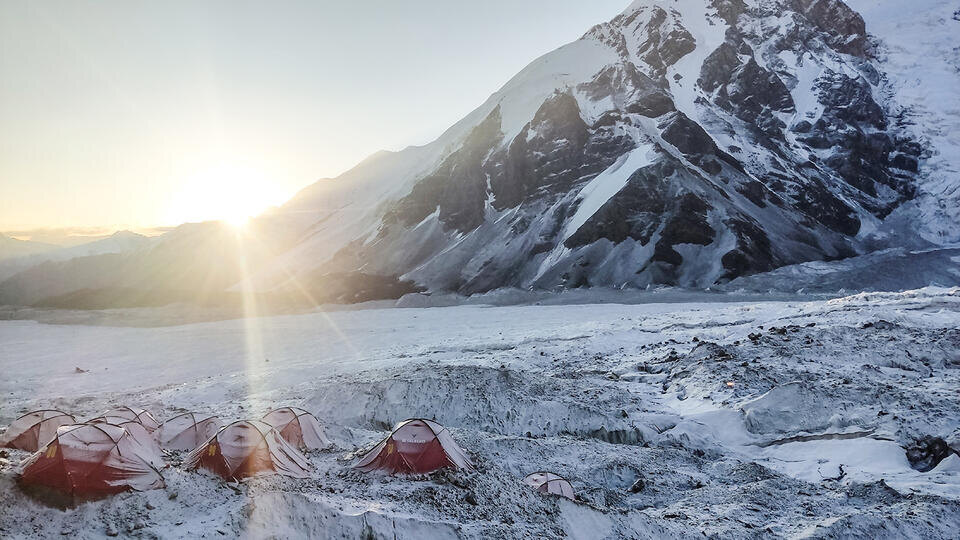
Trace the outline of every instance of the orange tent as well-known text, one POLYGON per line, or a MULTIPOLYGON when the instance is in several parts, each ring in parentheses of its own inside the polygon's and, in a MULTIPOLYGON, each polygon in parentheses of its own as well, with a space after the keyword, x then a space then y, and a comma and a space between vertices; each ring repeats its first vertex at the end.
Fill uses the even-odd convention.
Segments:
POLYGON ((472 469, 473 465, 467 455, 456 443, 447 429, 434 421, 419 419, 411 419, 398 423, 393 432, 364 456, 354 467, 363 471, 383 470, 393 473, 424 473, 447 467, 456 468, 472 469))
POLYGON ((569 481, 561 476, 554 473, 541 471, 527 475, 524 479, 524 483, 541 493, 559 495, 575 501, 575 494, 572 486, 569 481))
POLYGON ((53 440, 24 462, 20 483, 25 486, 42 486, 56 490, 72 497, 81 496, 101 496, 129 490, 141 491, 164 487, 164 481, 158 470, 150 464, 150 456, 146 456, 142 445, 124 428, 107 424, 79 424, 59 427, 53 440))
POLYGON ((195 449, 217 433, 223 424, 216 416, 200 415, 190 412, 173 417, 161 425, 157 434, 160 446, 165 449, 189 451, 195 449))
POLYGON ((93 420, 104 418, 116 417, 138 422, 144 426, 151 434, 159 428, 159 423, 151 413, 144 409, 136 408, 132 408, 124 406, 104 412, 93 420))
POLYGON ((186 469, 194 469, 201 468, 209 470, 228 480, 240 480, 251 476, 277 474, 299 478, 307 477, 312 467, 305 457, 294 447, 287 442, 268 424, 258 421, 238 421, 222 428, 205 443, 187 454, 183 464, 186 469))
POLYGON ((0 447, 14 448, 31 452, 35 452, 55 437, 57 429, 61 426, 75 424, 76 422, 73 416, 56 410, 38 410, 26 414, 17 419, 9 426, 0 439, 0 447))
POLYGON ((314 450, 327 447, 329 444, 317 419, 314 415, 302 409, 290 407, 282 407, 267 413, 261 420, 270 425, 279 432, 284 439, 291 444, 301 449, 314 450))

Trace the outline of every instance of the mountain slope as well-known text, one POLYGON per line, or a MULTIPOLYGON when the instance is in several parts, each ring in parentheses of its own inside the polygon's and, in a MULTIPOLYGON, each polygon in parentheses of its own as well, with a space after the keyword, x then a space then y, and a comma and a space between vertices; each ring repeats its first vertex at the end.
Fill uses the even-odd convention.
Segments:
POLYGON ((893 221, 906 227, 916 227, 925 239, 939 244, 960 242, 960 140, 960 102, 956 91, 960 84, 960 3, 955 0, 918 0, 911 2, 909 16, 905 16, 900 5, 894 2, 878 2, 870 0, 848 0, 849 4, 860 12, 866 20, 868 31, 879 39, 877 54, 887 75, 880 89, 898 109, 908 130, 928 151, 918 177, 918 196, 897 211, 893 221))
MULTIPOLYGON (((296 248, 299 264, 290 272, 362 270, 373 274, 402 275, 430 288, 471 293, 503 286, 540 287, 680 285, 702 287, 804 261, 842 258, 902 243, 922 246, 928 242, 900 226, 893 235, 883 220, 917 195, 917 173, 929 151, 896 114, 901 111, 883 90, 887 80, 861 16, 837 0, 693 0, 686 2, 639 0, 612 21, 594 27, 579 40, 533 62, 439 142, 427 168, 401 172, 397 181, 384 174, 376 182, 397 188, 348 216, 319 213, 321 224, 329 219, 351 224, 345 236, 321 236, 296 248)), ((258 285, 271 288, 278 283, 276 270, 258 285)), ((287 206, 303 208, 301 199, 287 206)))
POLYGON ((57 249, 57 246, 38 242, 25 241, 10 237, 0 234, 0 261, 26 256, 33 254, 46 252, 57 249))
POLYGON ((0 261, 0 282, 22 271, 46 262, 59 261, 68 261, 74 258, 108 254, 130 253, 147 245, 152 241, 149 237, 128 231, 119 231, 111 235, 91 242, 68 247, 47 246, 39 251, 6 259, 0 261))

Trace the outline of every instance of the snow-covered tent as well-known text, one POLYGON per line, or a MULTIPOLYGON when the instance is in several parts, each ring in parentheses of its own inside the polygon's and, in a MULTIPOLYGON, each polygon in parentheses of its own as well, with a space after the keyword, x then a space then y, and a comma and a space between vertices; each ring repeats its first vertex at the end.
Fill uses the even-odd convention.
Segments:
POLYGON ((156 434, 160 445, 163 449, 188 451, 195 449, 216 434, 223 424, 218 417, 210 415, 201 415, 191 412, 187 412, 174 417, 163 423, 156 434))
POLYGON ((113 417, 121 418, 138 422, 144 426, 151 434, 159 428, 159 423, 151 413, 144 409, 128 407, 124 406, 107 411, 101 414, 96 418, 92 419, 91 422, 102 419, 113 417))
POLYGON ((35 452, 55 437, 57 430, 60 426, 75 424, 75 418, 69 414, 56 410, 38 410, 26 414, 13 421, 0 439, 0 446, 8 448, 14 448, 31 452, 35 452))
POLYGON ((268 424, 260 421, 251 420, 235 422, 222 428, 206 442, 189 453, 184 460, 184 467, 188 469, 204 468, 211 471, 228 480, 238 480, 253 476, 277 474, 299 478, 307 477, 312 467, 305 457, 294 447, 282 438, 279 433, 268 424))
POLYGON ((523 482, 537 491, 546 494, 552 494, 562 496, 575 501, 575 493, 570 482, 561 476, 550 472, 541 471, 530 474, 525 477, 523 482))
POLYGON ((354 467, 363 471, 383 470, 393 473, 424 473, 447 467, 472 469, 473 465, 464 450, 460 448, 447 429, 434 421, 419 419, 409 419, 397 424, 392 433, 366 454, 354 467))
POLYGON ((25 461, 19 482, 26 487, 39 486, 50 488, 70 497, 93 497, 113 494, 128 490, 142 491, 164 487, 164 482, 160 473, 150 462, 151 457, 144 454, 144 447, 124 428, 103 423, 61 426, 57 431, 54 439, 25 461))
POLYGON ((125 429, 132 440, 140 446, 139 454, 153 466, 159 470, 165 466, 162 458, 163 454, 154 436, 139 422, 118 417, 113 416, 96 418, 86 423, 93 424, 105 424, 118 427, 125 429))
POLYGON ((314 415, 302 409, 290 407, 282 407, 267 413, 261 420, 275 428, 287 442, 301 449, 314 450, 327 447, 329 444, 317 419, 314 415))

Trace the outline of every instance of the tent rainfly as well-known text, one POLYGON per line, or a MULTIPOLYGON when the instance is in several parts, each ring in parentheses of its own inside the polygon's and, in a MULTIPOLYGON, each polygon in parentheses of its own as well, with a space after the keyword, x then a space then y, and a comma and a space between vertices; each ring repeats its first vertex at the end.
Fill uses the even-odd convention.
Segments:
POLYGON ((75 418, 67 413, 55 410, 38 410, 26 414, 12 422, 0 439, 0 446, 34 452, 48 443, 55 437, 57 430, 60 426, 75 424, 75 418))
POLYGON ((267 413, 261 420, 272 426, 289 443, 301 449, 312 450, 320 449, 329 446, 329 442, 326 438, 317 418, 312 414, 302 409, 290 407, 282 407, 267 413))
POLYGON ((190 451, 196 448, 216 434, 223 424, 217 416, 204 415, 188 412, 174 417, 168 420, 161 425, 157 434, 160 446, 165 449, 172 450, 190 451))
POLYGON ((569 481, 561 476, 554 473, 541 471, 530 474, 525 477, 523 482, 540 493, 557 495, 565 497, 575 501, 575 494, 572 486, 569 481))
POLYGON ((140 423, 135 421, 112 416, 97 418, 90 421, 87 424, 105 424, 120 427, 126 430, 133 441, 140 446, 139 454, 153 466, 159 470, 165 466, 161 449, 153 435, 140 423))
POLYGON ((409 419, 397 424, 392 433, 366 454, 354 467, 365 472, 376 470, 383 470, 392 473, 425 473, 446 467, 472 469, 473 465, 464 450, 460 448, 446 428, 433 421, 421 419, 409 419))
POLYGON ((138 422, 146 428, 148 432, 152 433, 159 428, 159 423, 151 413, 144 409, 128 407, 124 406, 105 412, 98 416, 95 420, 112 417, 116 417, 138 422))
POLYGON ((144 455, 144 447, 123 427, 102 424, 82 424, 63 426, 58 429, 54 439, 25 461, 20 481, 25 487, 39 486, 49 488, 71 497, 94 497, 113 494, 128 490, 144 491, 164 487, 164 481, 158 470, 150 464, 151 457, 144 455))
POLYGON ((251 420, 232 423, 222 428, 206 442, 187 454, 183 464, 186 469, 207 469, 227 480, 239 480, 253 476, 278 474, 298 478, 307 478, 312 467, 305 457, 294 447, 288 443, 270 425, 260 421, 251 420))

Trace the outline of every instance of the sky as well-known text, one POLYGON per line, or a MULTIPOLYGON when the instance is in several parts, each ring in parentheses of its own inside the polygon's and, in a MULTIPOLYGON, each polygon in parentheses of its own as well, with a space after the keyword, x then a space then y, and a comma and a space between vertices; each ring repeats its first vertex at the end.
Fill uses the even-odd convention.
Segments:
POLYGON ((89 227, 124 228, 163 226, 212 219, 238 220, 284 201, 317 179, 336 176, 376 151, 427 143, 478 105, 533 59, 579 37, 594 24, 611 19, 629 4, 629 0, 486 0, 479 2, 444 0, 351 0, 347 1, 139 0, 46 0, 39 2, 0 0, 0 230, 89 227))

